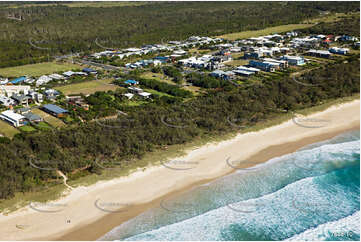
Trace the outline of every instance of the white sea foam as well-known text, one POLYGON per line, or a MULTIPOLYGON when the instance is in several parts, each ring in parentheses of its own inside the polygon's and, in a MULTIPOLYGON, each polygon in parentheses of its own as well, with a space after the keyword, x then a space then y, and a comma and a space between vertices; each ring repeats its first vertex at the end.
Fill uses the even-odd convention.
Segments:
POLYGON ((358 211, 353 214, 344 218, 340 219, 336 221, 328 222, 327 223, 318 225, 316 228, 309 229, 286 240, 289 241, 312 241, 325 240, 331 236, 336 237, 334 238, 340 237, 339 240, 345 240, 348 236, 350 240, 352 235, 356 235, 360 236, 360 211, 358 211))
MULTIPOLYGON (((232 174, 217 181, 209 184, 209 188, 220 187, 226 188, 222 198, 216 192, 212 201, 213 208, 201 213, 181 217, 176 213, 165 214, 164 210, 154 210, 139 216, 114 229, 100 239, 107 240, 119 239, 134 240, 237 240, 232 229, 236 228, 236 232, 240 231, 259 239, 276 240, 302 238, 296 236, 304 234, 305 238, 318 226, 326 225, 332 221, 343 221, 343 218, 349 216, 353 222, 359 220, 359 213, 355 213, 359 207, 359 192, 350 196, 350 191, 341 184, 334 183, 326 184, 333 177, 329 170, 321 172, 320 169, 316 169, 316 174, 312 171, 303 167, 309 168, 308 163, 317 164, 328 163, 337 164, 340 169, 359 156, 360 140, 334 144, 326 144, 270 160, 267 164, 273 164, 264 169, 257 169, 257 172, 246 172, 242 174, 232 174), (262 239, 262 234, 267 236, 262 239), (240 193, 234 192, 238 189, 240 193)), ((349 228, 354 230, 352 223, 349 228)), ((186 201, 181 198, 179 202, 186 201)), ((192 197, 192 192, 187 198, 192 197)))

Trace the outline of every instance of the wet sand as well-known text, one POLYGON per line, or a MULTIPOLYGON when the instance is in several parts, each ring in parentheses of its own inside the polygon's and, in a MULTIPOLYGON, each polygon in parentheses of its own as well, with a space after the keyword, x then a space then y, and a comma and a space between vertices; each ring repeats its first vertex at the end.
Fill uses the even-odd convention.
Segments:
POLYGON ((127 177, 117 178, 110 181, 99 182, 89 187, 76 188, 67 197, 56 202, 63 202, 67 204, 66 208, 61 212, 52 214, 37 212, 27 209, 5 216, 0 216, 0 233, 3 240, 96 240, 115 227, 145 211, 150 208, 158 207, 163 199, 177 196, 193 187, 209 182, 220 177, 231 173, 237 170, 226 163, 227 159, 234 161, 245 161, 236 167, 243 168, 252 166, 251 162, 261 163, 275 157, 294 152, 305 145, 329 139, 341 133, 351 130, 360 130, 360 100, 352 102, 331 107, 324 111, 310 115, 306 118, 300 118, 295 122, 291 120, 263 130, 238 135, 234 138, 214 144, 208 144, 192 151, 179 159, 191 163, 193 169, 183 169, 181 164, 175 168, 181 169, 170 169, 164 166, 152 167, 143 172, 136 172, 127 177), (96 200, 115 202, 117 198, 122 198, 121 204, 131 204, 131 206, 123 208, 122 212, 108 212, 96 208, 96 200), (17 229, 15 224, 22 224, 29 226, 22 230, 17 229))

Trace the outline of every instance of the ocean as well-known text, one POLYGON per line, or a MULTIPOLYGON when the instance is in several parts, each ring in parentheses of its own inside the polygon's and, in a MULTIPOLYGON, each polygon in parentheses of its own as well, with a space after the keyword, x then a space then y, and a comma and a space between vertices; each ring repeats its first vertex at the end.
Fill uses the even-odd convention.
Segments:
POLYGON ((354 131, 345 133, 331 139, 304 147, 293 153, 272 159, 267 162, 248 169, 240 169, 233 173, 204 185, 196 187, 175 198, 163 200, 158 207, 149 210, 115 228, 99 239, 102 240, 217 240, 221 241, 226 240, 302 240, 349 241, 360 240, 360 131, 354 131))

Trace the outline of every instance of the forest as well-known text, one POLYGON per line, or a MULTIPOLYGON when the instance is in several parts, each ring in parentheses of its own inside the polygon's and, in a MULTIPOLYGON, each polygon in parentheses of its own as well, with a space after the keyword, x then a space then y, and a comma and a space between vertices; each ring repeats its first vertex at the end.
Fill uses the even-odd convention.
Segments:
POLYGON ((359 37, 360 35, 360 16, 358 15, 356 16, 347 16, 336 22, 322 22, 310 28, 309 28, 298 30, 299 31, 306 34, 325 34, 342 35, 346 35, 359 37))
POLYGON ((98 7, 70 7, 61 4, 45 6, 41 4, 29 4, 25 7, 21 2, 13 2, 17 6, 12 8, 8 7, 9 3, 0 3, 0 67, 15 66, 45 61, 53 56, 80 52, 85 54, 110 48, 134 47, 144 45, 185 39, 192 35, 215 36, 227 33, 261 29, 272 26, 296 23, 317 16, 322 12, 342 12, 359 11, 359 2, 226 2, 153 2, 148 4, 132 6, 98 7))
MULTIPOLYGON (((298 83, 288 76, 266 79, 261 83, 246 84, 231 88, 223 83, 214 83, 215 89, 210 89, 207 93, 191 98, 184 102, 164 103, 152 102, 126 110, 127 115, 119 115, 117 119, 99 120, 92 122, 86 122, 76 126, 69 126, 56 130, 16 135, 13 140, 0 138, 0 199, 13 197, 16 192, 23 192, 30 191, 47 186, 51 180, 55 178, 55 169, 59 169, 68 174, 79 168, 86 168, 88 172, 98 174, 103 171, 95 162, 100 159, 110 161, 117 160, 122 168, 134 163, 147 152, 174 144, 183 144, 192 140, 213 135, 224 134, 239 130, 244 126, 250 126, 262 121, 276 116, 285 111, 289 112, 323 103, 329 100, 353 95, 359 93, 360 67, 359 56, 353 55, 344 60, 331 63, 300 76, 298 83), (228 120, 232 120, 237 125, 230 125, 228 120), (35 169, 35 165, 47 169, 35 169), (306 83, 314 85, 303 85, 299 83, 306 83)), ((111 96, 100 92, 88 98, 90 103, 109 106, 111 102, 111 96)), ((189 77, 200 86, 204 85, 198 76, 189 77)), ((159 85, 155 81, 143 85, 159 85)))

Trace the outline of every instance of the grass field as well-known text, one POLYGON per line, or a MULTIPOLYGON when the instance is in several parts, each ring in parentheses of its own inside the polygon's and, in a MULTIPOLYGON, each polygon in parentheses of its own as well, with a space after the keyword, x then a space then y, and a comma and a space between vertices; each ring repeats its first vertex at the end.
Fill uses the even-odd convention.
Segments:
POLYGON ((32 112, 40 116, 44 119, 44 121, 48 123, 54 127, 61 127, 66 125, 60 120, 61 119, 56 118, 45 112, 37 108, 36 109, 32 109, 32 112))
POLYGON ((116 85, 110 84, 112 81, 112 79, 106 79, 102 80, 98 80, 88 81, 74 84, 64 85, 66 86, 57 87, 56 89, 62 92, 66 95, 83 93, 85 95, 94 93, 97 91, 104 91, 113 90, 113 91, 120 87, 116 85))
POLYGON ((313 23, 328 22, 336 22, 340 20, 344 17, 349 17, 361 14, 358 12, 356 13, 347 13, 349 14, 343 13, 327 14, 320 17, 311 19, 306 19, 308 20, 303 21, 303 23, 313 23))
POLYGON ((48 130, 52 129, 50 125, 45 122, 38 122, 40 123, 36 123, 38 124, 36 125, 38 129, 44 130, 48 130))
POLYGON ((274 27, 271 27, 259 30, 251 31, 246 31, 234 33, 227 34, 219 36, 217 37, 228 39, 228 40, 245 39, 252 37, 256 37, 275 33, 279 33, 283 32, 290 31, 297 29, 307 28, 312 26, 315 24, 291 24, 287 25, 282 25, 274 27))
POLYGON ((15 134, 19 133, 19 130, 18 130, 14 127, 7 123, 7 122, 0 120, 0 134, 1 134, 9 138, 12 138, 15 134))
POLYGON ((168 76, 161 74, 163 73, 143 72, 145 73, 142 73, 140 77, 146 79, 152 79, 156 80, 170 84, 171 84, 175 85, 176 83, 175 84, 172 80, 171 82, 171 78, 167 77, 168 76))
POLYGON ((229 66, 236 66, 247 65, 249 62, 249 60, 241 59, 237 60, 233 60, 228 62, 223 63, 226 65, 229 66))
POLYGON ((47 62, 43 62, 45 63, 32 64, 14 67, 2 68, 0 68, 0 76, 9 77, 17 77, 26 75, 31 76, 39 76, 49 74, 56 72, 68 71, 74 69, 82 69, 79 65, 67 63, 63 63, 47 62))
POLYGON ((160 92, 156 90, 150 89, 145 89, 143 90, 152 94, 159 95, 160 97, 165 96, 171 97, 173 96, 166 93, 160 92))
POLYGON ((20 130, 24 132, 29 132, 36 131, 36 129, 29 125, 24 125, 26 126, 19 127, 20 130))

